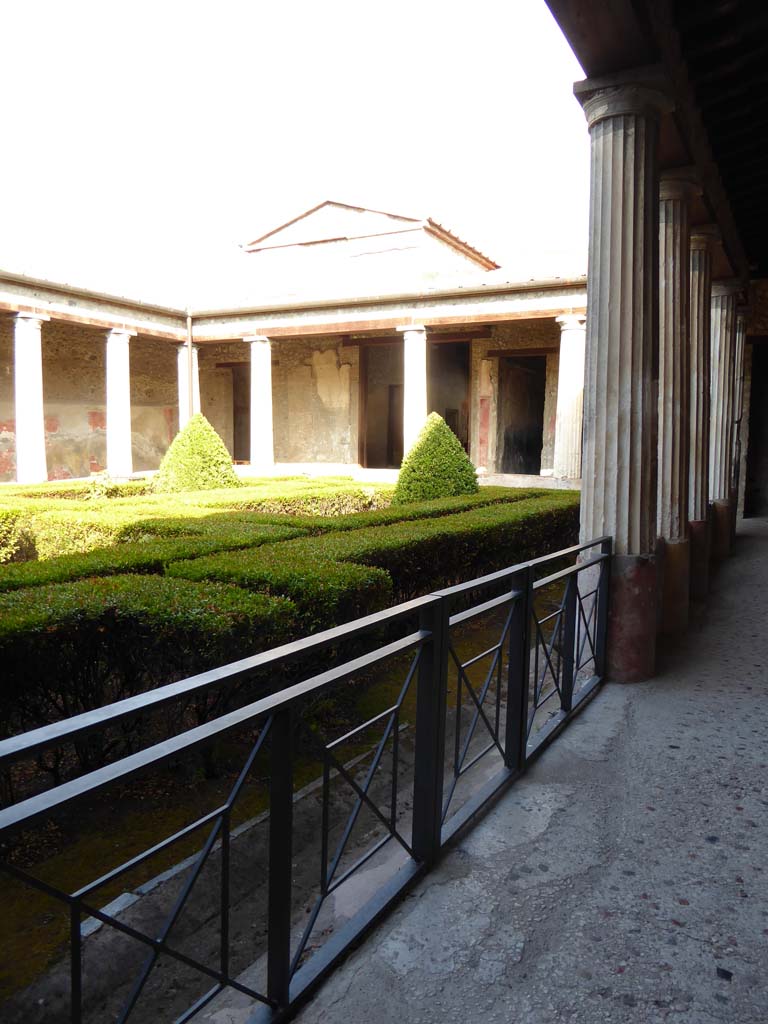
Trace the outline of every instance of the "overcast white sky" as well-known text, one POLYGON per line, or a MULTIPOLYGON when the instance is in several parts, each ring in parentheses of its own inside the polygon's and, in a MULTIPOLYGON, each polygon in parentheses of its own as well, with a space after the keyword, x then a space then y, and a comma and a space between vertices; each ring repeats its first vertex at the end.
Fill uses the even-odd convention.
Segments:
POLYGON ((572 95, 572 81, 584 76, 542 0, 391 0, 386 4, 344 0, 133 0, 119 4, 114 0, 23 0, 0 8, 0 30, 5 43, 0 68, 5 153, 1 165, 0 267, 122 292, 183 298, 193 265, 216 267, 217 255, 270 229, 326 198, 412 216, 431 216, 521 276, 586 267, 589 141, 583 115, 572 95))

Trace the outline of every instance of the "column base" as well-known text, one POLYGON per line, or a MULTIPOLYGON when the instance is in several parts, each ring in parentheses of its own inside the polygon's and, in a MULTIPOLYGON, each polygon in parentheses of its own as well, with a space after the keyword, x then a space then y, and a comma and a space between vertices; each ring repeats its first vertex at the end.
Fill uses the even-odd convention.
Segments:
POLYGON ((606 660, 607 678, 617 682, 640 682, 653 676, 655 672, 657 620, 657 569, 655 556, 616 555, 612 559, 606 660))
POLYGON ((732 506, 730 500, 716 500, 713 504, 713 522, 711 552, 713 561, 722 561, 731 554, 731 528, 732 506))
POLYGON ((733 550, 736 538, 736 531, 738 515, 738 495, 733 486, 730 490, 731 514, 731 550, 733 550))
POLYGON ((710 520, 689 521, 690 555, 690 598, 694 600, 705 600, 709 592, 709 571, 711 555, 711 531, 710 520))
POLYGON ((661 582, 661 611, 659 623, 659 632, 667 636, 686 631, 689 621, 691 548, 688 538, 680 540, 665 540, 663 578, 661 582))

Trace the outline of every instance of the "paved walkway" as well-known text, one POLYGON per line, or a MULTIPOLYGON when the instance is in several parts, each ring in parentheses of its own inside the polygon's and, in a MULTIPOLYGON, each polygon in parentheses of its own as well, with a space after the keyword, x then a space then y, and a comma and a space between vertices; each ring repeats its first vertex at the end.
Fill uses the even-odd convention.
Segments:
POLYGON ((337 971, 297 1018, 303 1024, 482 1022, 486 1024, 572 1022, 764 1024, 768 1019, 768 844, 766 830, 768 743, 768 522, 751 520, 742 524, 736 554, 715 577, 711 602, 652 684, 607 687, 527 775, 337 971))

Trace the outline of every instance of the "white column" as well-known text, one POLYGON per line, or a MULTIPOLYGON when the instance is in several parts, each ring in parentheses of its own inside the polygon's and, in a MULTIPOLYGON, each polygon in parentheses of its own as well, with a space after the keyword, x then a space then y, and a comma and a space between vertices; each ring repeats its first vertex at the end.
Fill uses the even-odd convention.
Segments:
POLYGON ((177 358, 179 424, 180 431, 193 415, 200 412, 201 407, 200 400, 199 370, 198 361, 198 346, 183 344, 178 347, 177 358), (192 402, 190 409, 190 369, 192 376, 191 396, 192 402))
POLYGON ((581 538, 585 542, 605 534, 614 537, 607 656, 607 676, 618 681, 639 681, 654 673, 657 612, 656 523, 657 406, 658 390, 654 376, 658 323, 658 144, 660 117, 672 108, 656 73, 643 68, 633 82, 629 72, 576 84, 575 92, 584 109, 590 132, 590 202, 581 520, 581 538))
POLYGON ((734 371, 735 313, 737 294, 740 286, 734 282, 717 282, 712 288, 711 325, 711 389, 710 452, 710 497, 713 502, 726 502, 730 501, 731 476, 731 451, 733 424, 733 383, 734 371))
POLYGON ((258 470, 269 471, 274 467, 273 411, 271 341, 267 336, 247 336, 243 340, 250 345, 251 360, 250 401, 250 466, 258 470))
POLYGON ((704 523, 708 516, 709 486, 710 379, 711 289, 712 246, 720 235, 714 226, 697 227, 692 231, 690 239, 690 446, 689 473, 689 520, 693 523, 704 523))
POLYGON ((408 325, 396 329, 403 334, 404 367, 403 404, 403 449, 405 455, 414 443, 424 424, 428 414, 426 328, 421 325, 408 325))
POLYGON ((565 315, 557 318, 561 330, 553 468, 553 475, 558 478, 577 479, 581 478, 581 459, 586 325, 584 315, 565 315))
POLYGON ((689 534, 691 542, 690 581, 691 597, 700 600, 705 598, 709 589, 709 572, 711 541, 711 525, 709 517, 709 471, 710 393, 711 369, 710 364, 712 247, 719 239, 719 231, 713 224, 694 228, 690 237, 690 307, 689 480, 688 495, 689 534))
POLYGON ((738 491, 741 450, 741 425, 743 413, 744 397, 744 358, 746 331, 747 310, 742 306, 736 309, 736 317, 734 367, 733 435, 732 469, 733 485, 734 491, 738 491))
POLYGON ((129 342, 136 333, 123 329, 113 329, 107 333, 106 358, 106 424, 107 474, 113 478, 127 478, 133 473, 132 453, 129 342))
POLYGON ((33 483, 47 480, 43 386, 41 333, 42 323, 50 318, 44 314, 18 313, 15 320, 14 343, 15 438, 16 452, 16 479, 18 483, 33 483))

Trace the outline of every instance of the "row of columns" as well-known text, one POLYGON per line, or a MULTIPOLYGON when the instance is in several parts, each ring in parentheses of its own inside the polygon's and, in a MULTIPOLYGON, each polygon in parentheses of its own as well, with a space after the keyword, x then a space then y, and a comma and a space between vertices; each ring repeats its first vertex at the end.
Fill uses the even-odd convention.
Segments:
POLYGON ((610 533, 615 538, 607 671, 613 679, 636 680, 654 674, 656 629, 673 634, 687 626, 690 600, 707 592, 710 549, 720 558, 729 552, 733 524, 735 423, 742 399, 736 384, 743 355, 744 319, 736 309, 739 282, 712 283, 712 247, 718 237, 714 227, 690 229, 690 203, 700 189, 690 168, 658 175, 659 120, 672 108, 662 84, 653 72, 576 84, 575 91, 585 111, 591 138, 590 230, 582 502, 582 542, 610 533))

